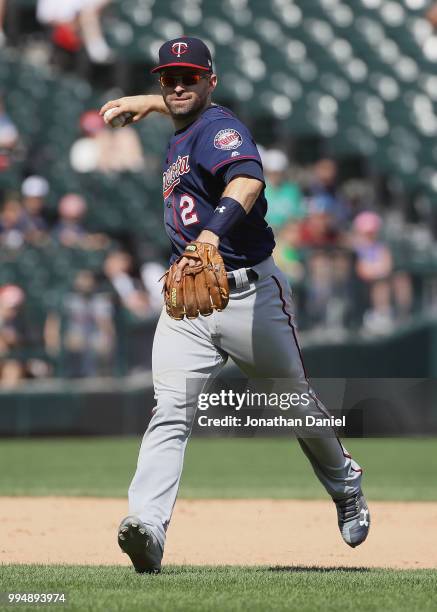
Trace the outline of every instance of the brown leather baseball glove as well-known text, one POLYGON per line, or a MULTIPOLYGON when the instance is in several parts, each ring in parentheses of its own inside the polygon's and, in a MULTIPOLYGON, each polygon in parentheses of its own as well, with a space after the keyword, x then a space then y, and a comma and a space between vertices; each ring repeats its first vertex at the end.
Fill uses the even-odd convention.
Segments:
POLYGON ((166 309, 169 316, 180 321, 185 316, 191 320, 200 315, 206 316, 211 315, 214 309, 221 311, 227 306, 229 299, 229 289, 226 271, 223 260, 216 247, 210 244, 195 241, 187 245, 185 251, 173 264, 165 275, 164 294, 166 309), (177 265, 184 256, 195 262, 195 265, 188 265, 183 269, 181 281, 177 282, 175 278, 177 270, 177 265))

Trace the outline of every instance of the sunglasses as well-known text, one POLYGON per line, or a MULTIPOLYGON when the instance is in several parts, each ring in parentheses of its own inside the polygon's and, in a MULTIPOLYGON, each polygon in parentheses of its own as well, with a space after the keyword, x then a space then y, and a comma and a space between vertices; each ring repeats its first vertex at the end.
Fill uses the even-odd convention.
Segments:
POLYGON ((166 87, 170 87, 174 88, 180 81, 184 86, 192 86, 198 84, 201 79, 210 77, 206 75, 197 74, 193 73, 194 74, 176 75, 160 75, 159 80, 161 86, 166 87))

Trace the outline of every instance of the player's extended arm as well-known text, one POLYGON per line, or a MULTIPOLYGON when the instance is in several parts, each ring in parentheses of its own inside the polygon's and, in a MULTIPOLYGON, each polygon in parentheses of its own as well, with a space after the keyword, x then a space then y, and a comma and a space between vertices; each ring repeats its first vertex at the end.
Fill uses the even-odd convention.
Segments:
MULTIPOLYGON (((234 178, 229 182, 224 191, 220 202, 225 198, 230 198, 242 207, 245 214, 249 213, 262 190, 263 184, 260 180, 248 177, 241 176, 234 178)), ((212 243, 217 247, 219 243, 220 236, 213 232, 205 228, 200 234, 196 241, 212 243)), ((236 223, 244 217, 236 207, 232 212, 236 223)), ((225 219, 227 211, 226 207, 222 214, 219 212, 221 207, 220 203, 210 221, 211 221, 217 213, 225 216, 222 218, 225 219)), ((223 229, 226 231, 226 227, 223 229)))
POLYGON ((229 197, 234 199, 242 206, 246 213, 249 213, 262 190, 264 185, 260 180, 254 178, 242 176, 237 176, 230 181, 223 192, 222 197, 229 197))
POLYGON ((146 95, 129 96, 109 101, 101 107, 99 112, 101 116, 104 116, 105 122, 108 123, 123 113, 128 113, 132 114, 132 118, 127 123, 135 123, 146 117, 153 112, 158 112, 167 115, 169 114, 161 95, 148 94, 146 95), (113 111, 105 117, 105 113, 109 110, 113 111))

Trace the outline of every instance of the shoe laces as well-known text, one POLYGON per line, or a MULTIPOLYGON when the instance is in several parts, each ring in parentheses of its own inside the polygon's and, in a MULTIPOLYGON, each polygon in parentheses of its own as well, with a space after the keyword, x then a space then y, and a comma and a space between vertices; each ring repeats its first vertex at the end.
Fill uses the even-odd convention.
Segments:
POLYGON ((360 508, 359 507, 359 502, 360 494, 357 493, 347 498, 337 501, 336 504, 341 518, 343 522, 347 522, 355 518, 359 515, 360 508))

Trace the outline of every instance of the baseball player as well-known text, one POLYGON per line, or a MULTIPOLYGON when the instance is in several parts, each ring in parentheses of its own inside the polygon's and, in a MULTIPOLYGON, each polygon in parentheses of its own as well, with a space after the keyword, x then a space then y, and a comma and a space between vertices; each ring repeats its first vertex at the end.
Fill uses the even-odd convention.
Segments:
MULTIPOLYGON (((188 391, 187 378, 199 382, 199 387, 218 373, 230 356, 249 378, 288 378, 297 392, 308 393, 310 400, 304 410, 306 414, 325 418, 328 413, 309 385, 303 365, 293 320, 293 305, 288 281, 273 261, 274 236, 264 219, 267 206, 262 165, 256 145, 247 127, 229 110, 210 101, 217 81, 208 47, 198 38, 183 37, 163 43, 159 51, 159 64, 151 71, 159 75, 162 96, 134 96, 108 102, 100 111, 107 122, 121 116, 135 122, 155 111, 169 115, 176 129, 169 142, 163 166, 163 188, 165 228, 171 243, 170 267, 165 280, 165 304, 155 332, 152 361, 156 406, 141 445, 136 472, 129 489, 129 515, 119 524, 118 539, 121 549, 129 555, 137 572, 159 573, 167 530, 175 503, 182 470, 185 449, 195 414, 196 393, 188 391)), ((369 510, 361 490, 362 470, 346 451, 333 431, 326 427, 326 436, 298 439, 316 474, 336 505, 341 536, 349 546, 356 547, 367 538, 370 522, 369 510)))

